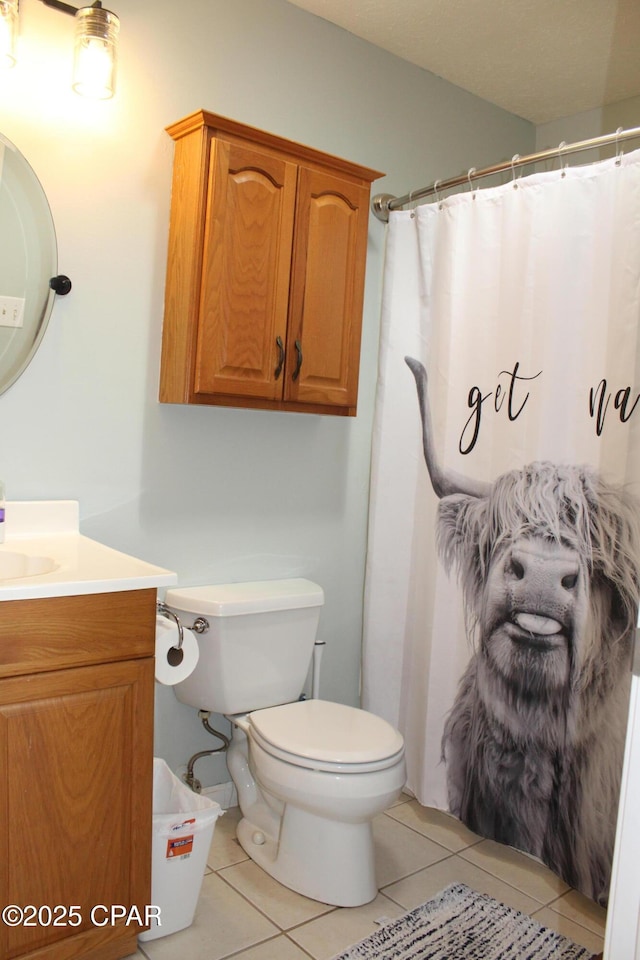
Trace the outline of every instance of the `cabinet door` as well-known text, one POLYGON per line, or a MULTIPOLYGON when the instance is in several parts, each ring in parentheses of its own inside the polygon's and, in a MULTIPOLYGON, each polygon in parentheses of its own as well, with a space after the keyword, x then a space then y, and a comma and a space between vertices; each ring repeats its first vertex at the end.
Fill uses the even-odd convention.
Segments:
POLYGON ((137 926, 91 924, 91 907, 136 904, 141 909, 150 902, 150 877, 153 684, 153 658, 4 679, 0 681, 0 822, 3 826, 0 854, 0 902, 25 907, 77 907, 82 925, 55 926, 45 910, 34 926, 0 927, 0 955, 4 960, 35 955, 41 960, 77 957, 123 957, 135 952, 137 926))
POLYGON ((363 185, 303 167, 299 171, 298 194, 285 386, 285 399, 304 403, 331 404, 354 409, 357 401, 358 377, 368 219, 369 184, 363 185))
POLYGON ((220 394, 276 400, 282 396, 283 353, 285 341, 297 170, 296 165, 249 146, 212 139, 205 232, 195 376, 195 395, 220 394))

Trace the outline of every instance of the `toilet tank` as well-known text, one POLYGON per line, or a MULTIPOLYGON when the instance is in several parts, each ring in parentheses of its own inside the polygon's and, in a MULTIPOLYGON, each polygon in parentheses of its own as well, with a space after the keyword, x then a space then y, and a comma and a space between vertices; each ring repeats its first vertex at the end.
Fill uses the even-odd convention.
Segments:
POLYGON ((302 692, 312 658, 320 612, 324 599, 323 589, 308 579, 293 579, 224 584, 172 589, 166 592, 165 603, 178 616, 185 627, 191 627, 196 617, 203 617, 209 624, 209 630, 197 636, 200 654, 192 675, 173 687, 177 698, 193 707, 223 714, 236 714, 297 700, 302 692))

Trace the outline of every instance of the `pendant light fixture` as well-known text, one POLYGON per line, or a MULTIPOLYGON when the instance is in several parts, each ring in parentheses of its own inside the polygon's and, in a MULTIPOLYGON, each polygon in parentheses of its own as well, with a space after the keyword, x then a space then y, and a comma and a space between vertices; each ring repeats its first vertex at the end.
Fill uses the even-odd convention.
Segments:
POLYGON ((60 0, 41 0, 48 6, 75 17, 76 29, 74 49, 74 64, 72 84, 74 91, 82 96, 99 99, 107 99, 114 96, 117 58, 117 41, 119 30, 119 19, 114 13, 103 8, 100 0, 96 0, 91 6, 77 8, 60 0))
POLYGON ((75 13, 76 27, 74 54, 74 65, 72 86, 75 92, 83 96, 100 99, 107 99, 113 96, 115 89, 117 58, 117 39, 119 31, 119 20, 116 15, 102 7, 100 0, 96 0, 92 6, 81 8, 75 13))

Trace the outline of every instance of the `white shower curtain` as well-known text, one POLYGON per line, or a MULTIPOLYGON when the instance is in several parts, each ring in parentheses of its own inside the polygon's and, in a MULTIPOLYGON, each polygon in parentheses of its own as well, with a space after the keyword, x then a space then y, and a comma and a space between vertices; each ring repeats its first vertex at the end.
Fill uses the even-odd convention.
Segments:
MULTIPOLYGON (((607 546, 595 545, 593 496, 587 509, 586 549, 599 555, 579 558, 583 586, 565 576, 566 615, 539 610, 531 596, 512 615, 511 639, 492 649, 488 624, 493 601, 486 589, 476 600, 459 585, 463 577, 490 580, 499 551, 484 541, 500 525, 495 508, 478 520, 460 508, 461 497, 436 495, 427 470, 416 381, 404 358, 411 357, 425 366, 435 455, 441 467, 489 485, 504 474, 541 460, 555 465, 555 479, 545 481, 534 469, 520 482, 528 492, 550 484, 565 504, 561 475, 595 489, 600 481, 624 488, 621 495, 640 493, 639 449, 640 405, 640 151, 598 163, 520 178, 497 188, 478 188, 410 211, 392 212, 388 226, 378 389, 375 422, 365 608, 363 705, 398 726, 406 740, 409 788, 423 804, 453 811, 480 832, 534 853, 592 897, 606 901, 608 836, 615 819, 618 757, 621 713, 626 717, 626 664, 610 697, 602 680, 598 702, 579 699, 608 658, 627 656, 631 631, 618 607, 638 600, 634 530, 610 534, 611 544, 628 535, 630 561, 620 575, 636 582, 614 586, 598 616, 615 622, 605 654, 595 654, 603 624, 579 630, 589 577, 592 599, 606 578, 596 561, 607 546), (484 773, 507 798, 507 808, 487 814, 486 784, 460 782, 469 773, 463 761, 443 757, 443 736, 468 666, 466 688, 482 685, 487 728, 478 732, 478 712, 467 704, 448 733, 448 752, 477 735, 470 757, 500 752, 495 770, 484 773), (612 770, 587 775, 609 783, 585 811, 574 786, 593 751, 589 717, 605 727, 603 752, 612 770), (510 820, 538 789, 548 804, 542 826, 519 829, 510 820), (543 708, 531 700, 546 696, 556 729, 545 740, 538 729, 543 708), (581 848, 567 806, 587 838, 577 867, 567 845, 581 848), (525 680, 509 676, 504 661, 515 648, 525 680), (539 733, 531 759, 523 746, 529 724, 539 733), (605 852, 589 853, 589 835, 602 833, 605 852), (557 743, 569 743, 578 761, 563 762, 557 743), (480 659, 485 646, 494 657, 494 677, 480 659), (590 465, 595 479, 586 482, 577 465, 590 465), (497 725, 500 747, 485 741, 497 725), (509 703, 498 709, 499 687, 509 703), (435 549, 438 528, 442 551, 435 549)), ((556 542, 565 563, 584 548, 578 507, 562 507, 577 532, 541 535, 556 542)), ((519 516, 519 531, 500 529, 500 536, 511 543, 541 534, 519 516)), ((499 588, 511 597, 524 576, 518 561, 512 560, 509 575, 517 584, 499 588)), ((613 522, 634 525, 627 514, 613 522)), ((626 566, 618 554, 610 563, 626 566)))

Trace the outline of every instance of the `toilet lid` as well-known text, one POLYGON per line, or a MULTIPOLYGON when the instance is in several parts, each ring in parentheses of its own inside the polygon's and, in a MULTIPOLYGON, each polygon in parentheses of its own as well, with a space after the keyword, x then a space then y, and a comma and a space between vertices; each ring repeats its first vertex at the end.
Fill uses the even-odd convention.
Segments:
POLYGON ((271 747, 306 760, 339 765, 368 764, 394 757, 403 751, 404 743, 401 734, 382 718, 361 709, 320 700, 306 700, 251 712, 248 718, 263 747, 271 747))

